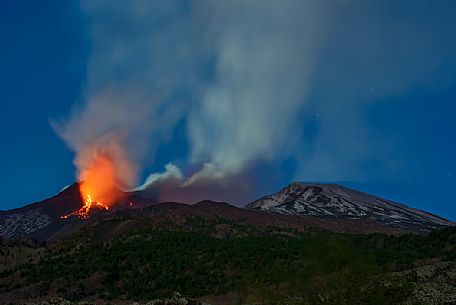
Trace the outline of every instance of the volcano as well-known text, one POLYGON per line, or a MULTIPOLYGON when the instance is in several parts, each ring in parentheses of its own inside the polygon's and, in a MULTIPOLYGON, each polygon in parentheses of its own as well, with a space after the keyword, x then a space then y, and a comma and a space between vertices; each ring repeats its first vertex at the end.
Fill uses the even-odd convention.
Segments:
MULTIPOLYGON (((64 189, 56 195, 50 198, 23 207, 0 212, 0 236, 10 239, 21 237, 28 237, 39 240, 49 240, 58 232, 62 230, 75 230, 80 227, 86 217, 78 217, 77 212, 86 205, 81 196, 79 183, 76 183, 64 189)), ((139 208, 150 204, 151 200, 145 200, 132 193, 124 192, 120 190, 115 190, 121 195, 122 200, 114 204, 112 211, 134 208, 139 208)), ((109 212, 102 207, 95 205, 90 209, 90 217, 95 218, 100 217, 109 212)))
POLYGON ((371 220, 389 227, 407 230, 418 231, 427 231, 446 226, 452 226, 456 225, 455 223, 446 219, 418 209, 411 208, 405 205, 348 188, 335 184, 293 183, 274 194, 263 197, 247 205, 246 208, 262 211, 272 212, 282 214, 304 216, 310 216, 325 219, 334 219, 371 220))
POLYGON ((191 205, 173 202, 161 203, 141 192, 123 192, 119 190, 121 200, 111 205, 109 209, 94 205, 83 218, 76 212, 86 204, 82 199, 79 189, 79 184, 75 183, 51 198, 15 209, 6 211, 0 211, 0 236, 9 239, 27 237, 42 241, 50 241, 77 231, 87 223, 114 217, 134 219, 135 222, 150 221, 182 223, 188 218, 199 217, 204 219, 213 218, 223 218, 256 226, 266 226, 272 223, 279 226, 305 230, 314 227, 337 232, 360 233, 381 232, 391 234, 427 232, 436 228, 456 225, 454 222, 438 216, 394 202, 338 185, 293 183, 276 193, 261 198, 241 208, 225 203, 204 201, 191 205))

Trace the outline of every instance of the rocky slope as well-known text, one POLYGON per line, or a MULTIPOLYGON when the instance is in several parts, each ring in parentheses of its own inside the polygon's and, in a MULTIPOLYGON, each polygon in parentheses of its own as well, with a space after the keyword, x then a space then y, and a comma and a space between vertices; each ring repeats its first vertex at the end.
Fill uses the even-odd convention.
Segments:
MULTIPOLYGON (((404 232, 425 232, 435 228, 456 225, 441 217, 367 194, 336 185, 310 184, 294 183, 275 194, 266 196, 246 206, 247 209, 238 208, 225 203, 217 203, 205 201, 192 205, 173 203, 158 204, 154 199, 144 198, 138 193, 123 193, 123 199, 108 211, 100 210, 93 212, 89 218, 109 217, 116 213, 134 214, 138 222, 143 217, 169 219, 178 222, 192 215, 205 218, 221 217, 260 226, 275 223, 282 227, 290 227, 302 230, 315 227, 337 232, 358 233, 367 233, 378 232, 392 234, 404 232)), ((82 207, 78 184, 74 184, 53 197, 24 207, 7 211, 0 211, 0 237, 11 239, 25 237, 43 241, 50 241, 79 230, 87 222, 75 216, 64 219, 60 218, 82 207)))
MULTIPOLYGON (((61 216, 66 215, 80 208, 83 204, 79 190, 79 184, 75 183, 52 197, 20 208, 4 211, 0 211, 0 237, 11 239, 25 237, 43 241, 53 239, 54 235, 61 231, 76 231, 85 222, 77 217, 71 217, 67 219, 62 219, 61 216)), ((149 200, 141 198, 131 193, 122 192, 122 201, 118 202, 112 210, 141 208, 154 203, 149 200), (135 205, 129 205, 134 201, 135 205)), ((92 213, 92 217, 99 217, 106 213, 102 210, 96 210, 92 213)))
POLYGON ((428 231, 439 227, 450 226, 454 226, 455 223, 441 217, 391 201, 334 184, 321 184, 293 183, 276 193, 259 199, 247 205, 246 208, 272 212, 283 214, 289 214, 303 216, 312 216, 320 218, 333 219, 344 219, 371 220, 377 223, 390 227, 407 230, 418 231, 428 231))

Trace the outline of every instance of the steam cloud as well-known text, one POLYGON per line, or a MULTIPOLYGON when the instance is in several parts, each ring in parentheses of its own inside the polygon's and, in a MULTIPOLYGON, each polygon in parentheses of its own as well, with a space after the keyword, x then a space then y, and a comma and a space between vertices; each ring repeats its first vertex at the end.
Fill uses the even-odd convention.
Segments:
POLYGON ((88 62, 86 91, 82 105, 75 109, 67 123, 53 123, 57 131, 77 154, 76 165, 80 173, 94 152, 105 147, 106 140, 115 141, 122 153, 113 153, 117 164, 129 170, 117 170, 119 183, 125 188, 135 188, 145 160, 153 160, 158 145, 169 138, 178 122, 185 121, 189 150, 186 164, 179 169, 171 159, 163 172, 153 174, 138 188, 162 200, 196 201, 202 199, 217 199, 240 203, 252 198, 255 186, 255 163, 263 161, 279 162, 291 157, 296 160, 299 173, 294 177, 312 180, 356 179, 360 172, 357 165, 375 155, 379 164, 394 149, 378 145, 359 118, 359 108, 386 94, 393 94, 421 82, 426 82, 437 63, 421 64, 426 55, 419 46, 414 49, 415 56, 404 56, 412 43, 402 38, 409 37, 428 46, 436 43, 421 26, 407 27, 407 22, 420 24, 421 17, 411 20, 377 17, 382 5, 373 3, 284 0, 182 1, 129 1, 81 0, 81 7, 88 20, 92 51, 88 62), (404 65, 417 70, 414 79, 407 78, 391 81, 391 75, 400 75, 404 65), (303 129, 312 131, 312 124, 317 125, 304 141, 303 129), (388 58, 397 58, 398 62, 386 62, 382 53, 388 58), (310 94, 319 95, 317 104, 310 94))
POLYGON ((274 1, 237 1, 223 2, 203 1, 195 2, 188 8, 184 2, 158 1, 135 1, 133 5, 119 2, 95 1, 81 1, 81 7, 89 18, 92 51, 88 66, 86 101, 81 108, 74 111, 68 123, 54 123, 56 130, 77 154, 75 163, 80 173, 93 161, 94 152, 113 147, 114 164, 118 165, 118 182, 122 188, 131 188, 136 184, 144 158, 152 158, 158 143, 170 135, 175 124, 184 117, 187 123, 187 135, 190 146, 188 167, 201 167, 188 176, 171 163, 167 165, 165 172, 151 175, 140 188, 164 200, 196 201, 202 199, 245 200, 252 191, 248 178, 252 162, 276 158, 281 148, 295 145, 289 130, 296 129, 297 120, 306 98, 308 82, 317 50, 325 12, 318 2, 289 1, 288 5, 274 1), (214 76, 208 81, 200 71, 206 65, 214 76), (106 145, 107 141, 115 141, 115 145, 106 145))
POLYGON ((192 109, 189 119, 188 133, 192 148, 192 160, 203 161, 208 160, 223 172, 239 172, 250 162, 259 158, 273 159, 283 147, 289 147, 294 144, 290 132, 300 129, 297 125, 300 112, 304 105, 309 81, 319 44, 320 32, 325 24, 325 12, 322 6, 313 2, 291 1, 287 3, 275 1, 224 1, 211 6, 211 16, 217 23, 209 25, 214 32, 214 51, 216 55, 215 74, 215 81, 204 90, 201 102, 192 109))

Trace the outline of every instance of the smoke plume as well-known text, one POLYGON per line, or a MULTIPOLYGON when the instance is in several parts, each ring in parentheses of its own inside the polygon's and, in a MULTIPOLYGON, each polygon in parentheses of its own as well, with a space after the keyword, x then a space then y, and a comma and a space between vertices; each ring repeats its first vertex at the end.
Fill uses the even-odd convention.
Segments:
POLYGON ((283 147, 295 147, 300 113, 304 109, 309 81, 328 16, 324 6, 318 1, 233 1, 225 2, 203 1, 135 1, 127 3, 98 0, 81 0, 81 8, 88 17, 92 49, 87 68, 87 83, 83 102, 76 107, 69 119, 52 123, 58 133, 76 153, 75 163, 79 179, 91 181, 90 174, 97 171, 96 167, 103 163, 105 177, 91 176, 98 180, 109 180, 109 186, 132 190, 137 184, 144 161, 153 159, 158 144, 169 137, 178 121, 185 119, 189 149, 186 168, 180 169, 171 163, 166 166, 165 172, 153 174, 138 188, 163 200, 196 201, 202 199, 229 200, 234 192, 237 200, 246 200, 252 192, 251 175, 252 163, 259 160, 272 160, 283 157, 283 147))
POLYGON ((260 158, 270 160, 283 153, 285 147, 291 148, 294 144, 299 126, 299 115, 304 109, 311 75, 328 16, 322 4, 315 1, 260 1, 227 1, 223 2, 210 2, 211 27, 212 31, 213 51, 216 55, 215 74, 214 81, 205 88, 200 102, 192 109, 189 117, 188 134, 191 144, 191 156, 193 161, 210 162, 223 172, 239 172, 251 162, 260 158))

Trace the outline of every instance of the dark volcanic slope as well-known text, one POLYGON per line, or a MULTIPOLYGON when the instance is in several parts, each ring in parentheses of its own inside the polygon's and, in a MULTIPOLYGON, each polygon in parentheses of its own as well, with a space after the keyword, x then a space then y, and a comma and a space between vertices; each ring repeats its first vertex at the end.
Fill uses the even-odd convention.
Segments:
POLYGON ((204 201, 191 205, 173 202, 156 204, 154 200, 138 197, 131 194, 125 199, 127 203, 120 208, 114 209, 107 212, 101 211, 91 214, 88 220, 82 220, 76 217, 65 219, 59 217, 80 207, 79 193, 76 187, 72 187, 52 198, 18 209, 2 212, 0 216, 0 236, 11 239, 22 237, 27 237, 45 241, 51 241, 76 232, 84 225, 115 218, 126 220, 119 222, 113 230, 113 234, 144 222, 180 225, 195 217, 210 221, 226 220, 243 225, 251 225, 259 227, 274 226, 284 228, 293 228, 301 231, 313 228, 320 228, 337 232, 362 233, 381 232, 391 234, 399 234, 400 230, 376 223, 368 219, 362 221, 347 219, 321 219, 314 217, 301 217, 293 215, 283 215, 234 207, 227 203, 204 201), (133 202, 133 206, 129 206, 129 202, 133 202))
MULTIPOLYGON (((139 209, 119 210, 112 213, 107 213, 100 217, 95 217, 85 221, 86 228, 95 228, 100 239, 108 240, 117 235, 145 225, 151 225, 161 228, 178 228, 191 231, 199 228, 199 223, 211 224, 208 235, 223 236, 231 234, 240 234, 243 228, 250 227, 255 228, 255 232, 266 232, 275 228, 286 229, 294 229, 298 231, 307 231, 314 228, 319 228, 335 232, 360 233, 367 233, 380 232, 388 234, 400 234, 402 231, 379 224, 369 220, 331 219, 321 219, 313 217, 303 217, 292 215, 283 215, 239 208, 223 202, 202 201, 193 205, 171 202, 162 203, 139 209)), ((53 236, 57 239, 71 234, 75 231, 66 227, 53 236)))
POLYGON ((311 216, 328 219, 368 219, 388 227, 416 231, 427 231, 436 228, 446 226, 454 226, 455 223, 441 217, 391 201, 344 187, 339 185, 329 184, 317 184, 293 183, 288 186, 277 193, 261 198, 247 205, 246 208, 273 212, 283 214, 289 214, 303 216, 311 216))
POLYGON ((77 209, 82 205, 78 185, 75 184, 62 191, 54 197, 19 208, 6 211, 0 211, 0 235, 6 238, 15 238, 23 236, 35 237, 40 239, 40 234, 46 231, 52 231, 57 230, 64 224, 60 220, 60 216, 67 214, 77 209))
MULTIPOLYGON (((55 233, 61 230, 77 230, 83 222, 78 217, 71 217, 68 219, 61 219, 60 217, 68 214, 80 208, 83 204, 80 195, 78 183, 75 183, 51 198, 15 209, 4 211, 0 211, 0 236, 5 238, 12 239, 22 237, 28 237, 40 240, 47 240, 53 237, 55 233)), ((118 208, 134 208, 146 206, 151 202, 128 193, 124 193, 125 199, 116 206, 118 208), (129 203, 134 201, 135 205, 130 207, 129 203)), ((104 212, 100 211, 96 211, 93 216, 99 216, 104 212)))
MULTIPOLYGON (((133 217, 135 223, 148 220, 159 221, 165 220, 177 224, 184 223, 190 217, 196 216, 205 219, 220 218, 256 226, 268 226, 272 225, 305 230, 311 227, 316 227, 338 232, 361 233, 380 232, 394 234, 402 232, 413 232, 428 231, 434 228, 453 225, 455 224, 443 218, 370 195, 336 185, 327 185, 294 183, 275 194, 264 197, 248 205, 246 209, 237 208, 226 203, 217 203, 205 201, 192 205, 173 203, 156 204, 156 200, 139 197, 136 193, 123 193, 124 199, 108 211, 96 211, 91 214, 90 219, 117 217, 133 217)), ((60 217, 76 210, 82 206, 78 185, 74 184, 53 197, 18 209, 0 212, 0 236, 9 239, 25 237, 48 241, 76 232, 87 222, 76 217, 61 219, 60 217)))
POLYGON ((221 219, 233 221, 235 223, 257 226, 275 226, 283 228, 294 228, 300 230, 306 230, 310 228, 322 228, 327 230, 339 232, 362 233, 380 232, 389 233, 399 233, 399 230, 382 225, 369 220, 362 221, 347 219, 321 219, 314 217, 301 217, 293 215, 281 215, 270 213, 266 213, 259 211, 242 209, 223 202, 203 201, 193 205, 189 205, 181 203, 162 203, 145 208, 126 211, 119 211, 119 213, 133 215, 137 218, 141 218, 148 217, 165 219, 175 224, 184 223, 191 217, 195 216, 207 220, 221 219))

